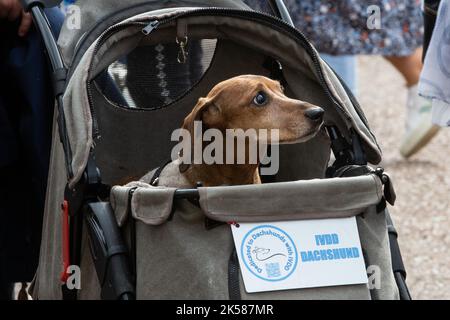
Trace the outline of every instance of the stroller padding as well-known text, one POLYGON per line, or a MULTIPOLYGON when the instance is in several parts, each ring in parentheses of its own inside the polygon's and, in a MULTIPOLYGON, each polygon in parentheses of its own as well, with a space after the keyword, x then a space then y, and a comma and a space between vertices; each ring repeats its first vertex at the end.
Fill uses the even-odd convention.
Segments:
POLYGON ((131 212, 134 218, 148 225, 159 225, 166 222, 172 210, 173 199, 176 188, 154 187, 148 184, 141 182, 133 182, 123 186, 116 186, 112 188, 110 198, 111 204, 115 212, 119 227, 123 225, 127 217, 129 204, 131 204, 131 212), (130 203, 129 195, 131 190, 134 190, 130 203))
MULTIPOLYGON (((127 214, 131 213, 136 222, 137 268, 137 297, 143 299, 187 299, 228 299, 227 274, 227 260, 233 248, 230 230, 227 225, 222 225, 210 230, 205 229, 204 221, 205 215, 212 219, 225 222, 234 221, 240 222, 334 218, 356 216, 366 266, 375 266, 381 269, 380 278, 381 288, 369 290, 366 285, 355 285, 247 294, 240 277, 240 291, 243 299, 395 299, 399 296, 391 272, 391 264, 384 211, 377 212, 376 206, 382 199, 382 186, 379 178, 374 174, 355 177, 324 179, 255 185, 199 188, 201 209, 185 200, 173 199, 175 188, 154 187, 142 182, 134 182, 127 185, 114 187, 111 194, 111 201, 115 209, 117 217, 126 232, 128 224, 127 214), (133 194, 130 211, 128 195, 133 188, 137 188, 133 194), (157 291, 150 288, 157 288, 160 283, 165 283, 165 289, 157 291), (162 221, 168 218, 173 211, 173 215, 171 221, 162 221)), ((81 294, 83 298, 94 298, 98 292, 88 290, 81 294)), ((90 266, 89 259, 85 265, 90 266)))
MULTIPOLYGON (((227 222, 233 221, 242 222, 253 222, 340 218, 355 216, 361 214, 369 207, 378 204, 382 199, 382 185, 379 179, 373 175, 367 175, 358 177, 322 179, 254 185, 214 187, 204 187, 198 188, 200 197, 199 202, 203 213, 209 218, 216 221, 227 222)), ((155 226, 165 223, 168 219, 173 209, 175 188, 155 187, 142 182, 134 182, 124 186, 114 186, 111 192, 111 203, 114 209, 119 225, 123 225, 128 213, 130 191, 134 189, 131 200, 131 213, 134 218, 146 224, 155 226)))
POLYGON ((259 185, 199 188, 201 208, 210 219, 221 221, 256 222, 282 220, 298 220, 348 217, 358 215, 370 206, 378 204, 382 197, 382 186, 380 181, 372 175, 350 178, 317 179, 304 181, 285 182, 259 185))

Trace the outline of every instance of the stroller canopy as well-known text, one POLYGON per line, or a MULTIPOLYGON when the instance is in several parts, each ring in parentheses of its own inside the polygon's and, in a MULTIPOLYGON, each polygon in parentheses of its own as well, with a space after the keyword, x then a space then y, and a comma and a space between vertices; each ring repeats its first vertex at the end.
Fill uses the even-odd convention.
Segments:
POLYGON ((94 41, 99 37, 101 33, 112 25, 120 22, 127 18, 143 12, 157 10, 163 8, 190 7, 226 7, 238 9, 251 9, 240 0, 211 0, 207 1, 201 0, 132 0, 128 1, 116 0, 97 0, 95 1, 79 1, 75 4, 80 7, 81 11, 82 23, 76 28, 70 27, 71 20, 68 18, 61 31, 58 43, 65 62, 67 66, 71 66, 75 63, 79 62, 79 59, 94 41), (79 54, 75 59, 75 52, 79 54))
MULTIPOLYGON (((71 30, 68 17, 58 42, 69 76, 64 97, 64 113, 70 147, 69 174, 71 187, 79 180, 86 166, 90 152, 94 146, 97 163, 107 183, 119 183, 125 176, 136 178, 167 160, 173 145, 170 141, 171 134, 181 123, 200 97, 205 96, 214 85, 221 81, 240 74, 259 74, 283 81, 288 96, 313 103, 326 109, 326 125, 337 126, 350 145, 356 136, 361 142, 368 162, 375 164, 381 162, 381 151, 358 104, 346 90, 334 73, 300 32, 277 18, 253 11, 240 1, 217 0, 213 1, 108 1, 84 1, 80 3, 82 22, 80 30, 71 30), (176 38, 188 38, 191 52, 186 65, 176 63, 176 55, 165 54, 163 62, 149 59, 158 50, 174 51, 177 47, 176 38), (182 76, 185 71, 192 76, 182 89, 174 83, 170 90, 162 90, 158 99, 148 93, 160 89, 163 83, 165 89, 182 76), (162 74, 160 65, 170 66, 162 74), (147 25, 150 34, 144 35, 143 30, 147 25), (177 96, 170 96, 169 92, 177 91, 177 96)), ((294 146, 282 146, 281 162, 296 155, 301 163, 305 163, 305 173, 296 176, 286 173, 282 180, 323 177, 330 155, 330 140, 323 131, 311 142, 294 146)))

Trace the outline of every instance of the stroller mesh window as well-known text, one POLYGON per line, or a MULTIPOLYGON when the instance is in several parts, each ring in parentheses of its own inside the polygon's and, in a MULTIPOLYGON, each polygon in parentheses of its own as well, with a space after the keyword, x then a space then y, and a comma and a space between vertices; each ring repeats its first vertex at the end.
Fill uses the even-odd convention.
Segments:
POLYGON ((185 63, 179 63, 178 58, 180 47, 175 43, 162 43, 155 45, 140 46, 127 55, 114 62, 96 78, 95 82, 104 96, 111 102, 117 105, 128 108, 151 109, 163 107, 172 103, 185 95, 200 81, 211 64, 215 51, 217 41, 212 39, 191 40, 188 45, 188 55, 185 63))

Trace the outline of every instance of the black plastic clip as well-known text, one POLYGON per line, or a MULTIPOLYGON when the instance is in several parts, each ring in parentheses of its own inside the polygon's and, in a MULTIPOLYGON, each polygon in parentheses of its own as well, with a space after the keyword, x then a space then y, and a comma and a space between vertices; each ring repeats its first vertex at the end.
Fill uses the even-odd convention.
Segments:
POLYGON ((396 194, 392 181, 389 176, 385 173, 384 172, 384 168, 380 167, 379 166, 376 170, 375 168, 375 174, 379 177, 381 181, 384 186, 384 197, 387 202, 393 206, 395 204, 396 198, 396 194))
POLYGON ((49 8, 58 6, 61 4, 62 0, 21 0, 22 5, 24 9, 26 12, 30 11, 32 7, 37 6, 39 6, 43 8, 49 8))

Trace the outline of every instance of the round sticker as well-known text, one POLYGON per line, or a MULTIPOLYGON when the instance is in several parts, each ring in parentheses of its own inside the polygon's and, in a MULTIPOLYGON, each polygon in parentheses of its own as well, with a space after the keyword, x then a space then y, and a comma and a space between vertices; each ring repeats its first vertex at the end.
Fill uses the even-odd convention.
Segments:
POLYGON ((290 236, 284 231, 277 227, 269 225, 262 225, 252 229, 244 236, 241 247, 241 252, 242 260, 247 269, 258 278, 267 281, 280 281, 289 277, 296 269, 298 261, 298 254, 294 243, 290 236))

